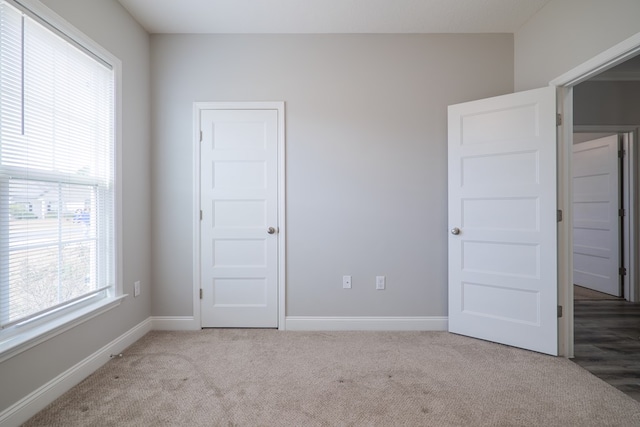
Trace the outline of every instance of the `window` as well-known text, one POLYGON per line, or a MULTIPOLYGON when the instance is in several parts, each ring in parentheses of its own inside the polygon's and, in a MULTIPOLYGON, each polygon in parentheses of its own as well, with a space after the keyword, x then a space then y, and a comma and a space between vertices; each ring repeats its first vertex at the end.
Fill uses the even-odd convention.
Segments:
POLYGON ((0 337, 36 325, 115 295, 117 291, 115 235, 115 161, 114 92, 115 82, 113 66, 99 55, 18 3, 0 0, 0 337))

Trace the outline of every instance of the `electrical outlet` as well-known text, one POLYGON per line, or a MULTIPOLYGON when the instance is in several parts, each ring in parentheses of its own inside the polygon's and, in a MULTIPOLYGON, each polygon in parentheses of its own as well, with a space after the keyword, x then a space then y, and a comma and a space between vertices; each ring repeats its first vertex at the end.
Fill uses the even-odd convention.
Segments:
POLYGON ((385 289, 386 281, 385 276, 376 276, 376 290, 383 290, 385 289))
POLYGON ((136 281, 134 284, 134 297, 136 297, 140 295, 140 281, 136 281))
POLYGON ((352 285, 352 276, 348 275, 344 275, 346 276, 343 276, 343 288, 346 289, 351 289, 352 285))

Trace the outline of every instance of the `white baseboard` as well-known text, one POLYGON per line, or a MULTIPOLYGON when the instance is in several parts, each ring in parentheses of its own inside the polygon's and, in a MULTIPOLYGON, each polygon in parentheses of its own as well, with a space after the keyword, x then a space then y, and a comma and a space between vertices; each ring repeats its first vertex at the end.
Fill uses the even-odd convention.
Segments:
POLYGON ((193 316, 155 316, 151 317, 153 328, 153 330, 183 331, 194 330, 200 330, 201 326, 200 325, 193 316))
POLYGON ((370 331, 446 331, 448 328, 448 317, 314 317, 288 316, 285 320, 286 325, 285 330, 314 331, 347 331, 351 330, 370 331))
POLYGON ((152 323, 149 318, 139 324, 72 367, 0 413, 0 426, 7 427, 19 426, 67 391, 76 385, 109 361, 111 355, 120 353, 152 330, 152 323))

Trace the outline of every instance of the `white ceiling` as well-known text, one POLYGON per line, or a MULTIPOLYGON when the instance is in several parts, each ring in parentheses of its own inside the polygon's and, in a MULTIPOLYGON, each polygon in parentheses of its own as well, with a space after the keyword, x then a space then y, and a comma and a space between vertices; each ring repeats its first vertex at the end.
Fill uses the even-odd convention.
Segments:
POLYGON ((118 0, 150 33, 380 33, 514 33, 550 0, 118 0))

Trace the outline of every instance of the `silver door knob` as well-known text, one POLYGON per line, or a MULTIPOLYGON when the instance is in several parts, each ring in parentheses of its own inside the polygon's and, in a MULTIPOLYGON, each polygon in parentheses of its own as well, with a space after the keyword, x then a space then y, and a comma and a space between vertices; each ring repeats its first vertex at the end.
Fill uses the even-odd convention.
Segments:
POLYGON ((456 227, 455 227, 451 229, 451 234, 456 235, 460 234, 460 229, 456 227))
POLYGON ((269 235, 270 234, 275 234, 276 230, 274 227, 269 227, 267 231, 269 235))

